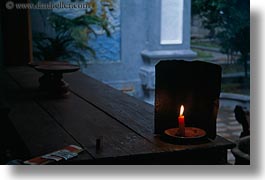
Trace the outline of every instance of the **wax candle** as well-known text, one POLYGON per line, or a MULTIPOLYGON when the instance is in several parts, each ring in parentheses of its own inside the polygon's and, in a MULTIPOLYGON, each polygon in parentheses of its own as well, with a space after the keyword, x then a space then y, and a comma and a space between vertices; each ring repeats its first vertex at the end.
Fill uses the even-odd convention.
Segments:
POLYGON ((179 128, 179 132, 181 136, 185 136, 185 119, 183 114, 184 110, 184 106, 182 105, 181 104, 180 113, 178 118, 179 128))

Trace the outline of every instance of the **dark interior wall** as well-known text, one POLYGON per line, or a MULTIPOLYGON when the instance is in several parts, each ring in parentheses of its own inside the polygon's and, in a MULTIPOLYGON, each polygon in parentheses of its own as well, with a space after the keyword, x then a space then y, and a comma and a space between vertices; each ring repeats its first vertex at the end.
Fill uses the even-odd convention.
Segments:
POLYGON ((3 63, 3 53, 2 38, 2 21, 0 17, 0 69, 2 67, 3 63))
MULTIPOLYGON (((3 63, 6 65, 20 65, 27 64, 31 59, 31 35, 29 15, 29 10, 17 10, 15 7, 11 9, 7 9, 6 6, 6 2, 9 0, 2 0, 3 6, 1 14, 2 44, 4 53, 3 58, 3 63)), ((13 0, 11 1, 15 3, 13 4, 20 3, 26 3, 30 0, 13 0)))

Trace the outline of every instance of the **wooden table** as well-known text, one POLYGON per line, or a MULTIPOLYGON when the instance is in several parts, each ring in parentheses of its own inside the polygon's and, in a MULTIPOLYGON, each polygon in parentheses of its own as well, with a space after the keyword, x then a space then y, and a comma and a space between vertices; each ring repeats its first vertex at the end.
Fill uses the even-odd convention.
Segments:
POLYGON ((61 161, 62 164, 227 164, 227 149, 233 148, 234 144, 227 140, 219 136, 213 141, 198 145, 175 145, 162 141, 158 135, 153 134, 154 107, 143 102, 133 97, 127 95, 83 74, 79 72, 63 76, 70 85, 71 93, 67 98, 61 99, 45 98, 38 89, 39 84, 38 79, 42 74, 29 67, 13 67, 7 69, 4 85, 5 89, 5 95, 8 100, 11 110, 9 116, 17 131, 24 142, 30 153, 30 158, 51 152, 72 144, 77 145, 85 149, 79 156, 68 161, 61 161), (96 139, 103 136, 103 145, 100 151, 96 151, 96 139))

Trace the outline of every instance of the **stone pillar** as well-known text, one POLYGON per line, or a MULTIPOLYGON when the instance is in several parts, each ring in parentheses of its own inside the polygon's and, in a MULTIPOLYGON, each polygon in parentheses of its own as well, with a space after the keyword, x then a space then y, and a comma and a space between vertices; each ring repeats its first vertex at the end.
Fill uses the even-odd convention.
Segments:
POLYGON ((155 66, 159 61, 164 60, 171 60, 175 59, 186 60, 192 60, 197 54, 190 49, 190 34, 191 0, 153 0, 148 3, 147 29, 146 33, 147 39, 145 49, 141 53, 143 65, 140 69, 140 77, 142 85, 144 95, 144 99, 146 103, 154 104, 155 86, 155 66))

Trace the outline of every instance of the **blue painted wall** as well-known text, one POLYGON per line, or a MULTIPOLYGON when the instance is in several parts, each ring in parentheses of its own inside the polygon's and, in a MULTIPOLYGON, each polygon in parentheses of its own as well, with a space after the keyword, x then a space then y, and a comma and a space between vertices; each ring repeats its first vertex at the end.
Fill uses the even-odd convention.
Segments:
MULTIPOLYGON (((99 34, 96 38, 92 37, 88 42, 89 47, 90 47, 95 50, 96 55, 95 60, 93 63, 100 63, 117 62, 121 60, 121 56, 120 55, 121 51, 120 50, 121 40, 120 31, 115 31, 117 32, 112 33, 110 37, 109 38, 106 34, 100 35, 99 34)), ((88 56, 87 59, 92 58, 88 56)))
MULTIPOLYGON (((147 0, 120 0, 121 14, 120 18, 121 30, 121 42, 120 46, 121 50, 121 60, 117 62, 109 63, 100 63, 102 64, 95 63, 90 65, 85 69, 83 69, 83 72, 122 91, 126 92, 139 98, 143 96, 143 94, 140 77, 139 76, 139 70, 143 63, 141 53, 141 51, 145 49, 147 44, 147 23, 148 25, 147 17, 149 6, 152 2, 147 0)), ((111 51, 113 48, 111 46, 111 51)))

